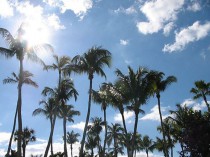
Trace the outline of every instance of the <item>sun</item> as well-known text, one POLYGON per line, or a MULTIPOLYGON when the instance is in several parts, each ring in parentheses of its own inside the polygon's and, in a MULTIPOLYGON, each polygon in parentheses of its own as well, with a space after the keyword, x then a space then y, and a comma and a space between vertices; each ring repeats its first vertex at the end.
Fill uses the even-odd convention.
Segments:
POLYGON ((22 25, 23 32, 24 32, 22 36, 22 39, 26 41, 28 47, 32 47, 37 46, 41 44, 46 43, 49 41, 49 28, 48 30, 46 26, 42 21, 34 20, 29 20, 25 21, 22 25))

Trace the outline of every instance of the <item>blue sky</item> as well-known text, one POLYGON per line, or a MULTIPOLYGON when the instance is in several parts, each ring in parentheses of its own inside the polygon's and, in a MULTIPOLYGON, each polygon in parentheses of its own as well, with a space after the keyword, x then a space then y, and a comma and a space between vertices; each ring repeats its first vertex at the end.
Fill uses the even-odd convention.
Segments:
MULTIPOLYGON (((127 66, 130 65, 134 70, 140 66, 144 66, 150 69, 164 72, 166 76, 173 75, 177 77, 178 82, 170 86, 161 96, 161 104, 164 117, 169 114, 168 110, 174 110, 177 103, 182 103, 191 106, 195 109, 206 110, 205 106, 201 100, 196 101, 192 100, 192 96, 189 91, 193 86, 194 82, 201 79, 209 82, 210 78, 210 73, 209 69, 210 63, 210 0, 149 0, 147 1, 139 0, 36 0, 20 1, 16 0, 0 0, 0 27, 6 28, 15 36, 17 30, 21 23, 25 21, 29 23, 27 40, 31 41, 31 45, 41 42, 49 42, 54 48, 57 55, 67 55, 71 57, 84 52, 95 45, 108 49, 112 54, 112 66, 110 69, 106 68, 107 80, 98 76, 94 76, 93 87, 97 91, 101 82, 113 82, 116 78, 114 71, 118 68, 125 73, 127 73, 127 66), (34 37, 32 40, 30 36, 34 37)), ((58 74, 52 71, 48 72, 42 70, 42 67, 29 61, 25 61, 25 70, 31 71, 34 75, 34 79, 39 85, 39 89, 23 86, 23 125, 35 129, 38 142, 29 145, 27 155, 34 152, 37 154, 42 153, 46 145, 49 133, 49 121, 42 116, 32 117, 32 112, 38 107, 38 102, 42 99, 41 92, 45 86, 54 87, 56 86, 58 74)), ((12 126, 17 98, 17 87, 14 85, 4 85, 0 82, 0 103, 1 107, 0 114, 0 156, 4 156, 12 126)), ((79 92, 79 97, 76 103, 71 99, 68 104, 74 104, 76 109, 81 111, 81 116, 75 118, 75 124, 68 123, 68 131, 73 130, 82 134, 87 109, 88 91, 89 82, 86 75, 72 75, 76 87, 79 92)), ((140 115, 138 130, 142 135, 148 134, 154 140, 156 136, 160 136, 156 130, 156 126, 159 125, 159 118, 155 98, 151 98, 149 102, 142 107, 145 111, 145 115, 140 115)), ((18 72, 18 63, 15 58, 7 60, 2 56, 0 58, 0 79, 2 80, 8 76, 13 72, 18 72)), ((62 138, 62 121, 58 120, 56 124, 55 134, 54 138, 56 151, 63 151, 62 138)), ((122 123, 118 112, 109 107, 108 112, 108 121, 122 123)), ((126 115, 126 122, 130 131, 132 131, 134 120, 134 114, 129 111, 126 115)), ((98 105, 92 104, 91 117, 98 116, 102 116, 102 111, 98 105)), ((52 54, 48 54, 46 52, 38 54, 44 61, 49 64, 53 62, 52 54)), ((0 46, 3 47, 7 46, 3 39, 0 37, 0 46)), ((151 156, 161 156, 162 154, 155 151, 151 156)), ((144 152, 139 152, 138 157, 143 156, 144 152)), ((75 147, 75 155, 77 152, 78 143, 75 147)), ((175 151, 180 150, 177 145, 175 151)), ((178 157, 176 151, 174 157, 178 157)))

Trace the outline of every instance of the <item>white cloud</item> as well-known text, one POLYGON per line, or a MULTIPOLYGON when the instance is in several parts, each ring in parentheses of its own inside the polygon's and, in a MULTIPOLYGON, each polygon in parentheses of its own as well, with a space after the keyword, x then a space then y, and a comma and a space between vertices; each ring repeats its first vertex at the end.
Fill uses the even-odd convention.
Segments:
POLYGON ((71 125, 69 125, 68 128, 78 129, 83 131, 85 126, 85 122, 81 122, 71 125))
POLYGON ((80 17, 81 21, 87 13, 87 11, 93 7, 93 3, 92 0, 61 0, 63 4, 60 6, 61 10, 62 13, 66 12, 68 10, 72 10, 76 15, 76 16, 80 17))
POLYGON ((206 108, 206 105, 204 101, 201 101, 201 103, 199 103, 194 100, 190 99, 185 99, 187 100, 184 100, 181 104, 182 107, 186 106, 187 107, 192 107, 194 111, 195 110, 202 110, 206 108))
POLYGON ((169 23, 174 21, 177 19, 177 15, 178 13, 181 9, 184 4, 184 0, 151 0, 146 2, 141 6, 140 11, 147 17, 148 21, 149 22, 138 22, 137 25, 136 25, 139 31, 140 32, 146 35, 147 34, 151 34, 156 33, 162 29, 169 23))
POLYGON ((163 29, 163 32, 165 36, 168 36, 171 31, 174 27, 174 24, 175 23, 171 22, 166 25, 165 26, 163 29))
MULTIPOLYGON (((160 121, 159 110, 158 109, 158 105, 156 105, 149 111, 151 112, 147 114, 141 118, 139 119, 142 120, 147 120, 160 121)), ((164 119, 169 115, 164 115, 162 114, 167 111, 165 110, 169 107, 161 107, 162 118, 164 119)))
POLYGON ((0 17, 5 18, 12 16, 13 16, 13 7, 12 7, 10 2, 7 0, 0 0, 0 17))
POLYGON ((8 144, 8 142, 10 138, 10 136, 11 134, 7 132, 0 132, 0 145, 8 144))
MULTIPOLYGON (((131 124, 131 120, 129 120, 131 118, 134 116, 134 112, 130 111, 126 111, 125 113, 124 111, 124 117, 126 122, 128 119, 129 124, 130 122, 131 124)), ((120 113, 116 114, 114 117, 114 121, 118 122, 122 122, 122 117, 120 113)))
POLYGON ((187 9, 187 10, 192 11, 194 12, 199 11, 202 9, 199 2, 194 2, 194 3, 188 6, 187 9))
POLYGON ((56 14, 52 14, 48 16, 48 24, 54 28, 56 30, 65 29, 65 27, 63 24, 62 26, 59 18, 56 14))
POLYGON ((166 44, 163 49, 164 52, 169 52, 180 51, 184 49, 186 45, 190 44, 189 43, 197 41, 207 36, 210 31, 210 23, 209 21, 202 25, 199 21, 197 21, 193 23, 193 25, 183 29, 180 32, 176 33, 175 42, 172 44, 166 44))
POLYGON ((44 2, 51 6, 52 7, 56 7, 60 6, 61 1, 57 0, 43 0, 43 2, 44 2))
POLYGON ((121 39, 120 42, 120 44, 125 46, 129 44, 129 40, 125 40, 121 39))
POLYGON ((126 9, 122 7, 117 8, 119 9, 114 10, 114 14, 115 13, 119 14, 117 13, 123 13, 128 15, 132 14, 137 13, 137 12, 134 6, 132 6, 126 9))

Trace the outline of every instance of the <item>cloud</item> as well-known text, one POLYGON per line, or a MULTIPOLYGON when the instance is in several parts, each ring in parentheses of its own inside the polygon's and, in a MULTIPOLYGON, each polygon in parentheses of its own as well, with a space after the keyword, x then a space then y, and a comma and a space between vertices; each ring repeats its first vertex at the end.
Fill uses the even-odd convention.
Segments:
POLYGON ((174 27, 174 23, 172 22, 171 22, 166 25, 165 26, 163 30, 163 34, 166 36, 168 36, 171 31, 174 27))
POLYGON ((184 4, 184 0, 169 0, 171 1, 165 0, 150 0, 152 1, 148 1, 143 4, 140 9, 143 14, 145 15, 148 20, 148 22, 138 22, 137 25, 136 25, 140 33, 145 34, 151 34, 156 33, 162 29, 169 23, 174 21, 177 19, 177 15, 183 6, 184 4))
POLYGON ((0 17, 5 18, 12 16, 13 16, 13 7, 12 7, 10 2, 7 0, 1 0, 0 3, 0 17))
POLYGON ((76 15, 77 16, 82 20, 87 13, 87 11, 93 7, 93 3, 92 0, 61 0, 63 4, 60 6, 61 10, 62 13, 67 12, 65 11, 69 10, 73 11, 76 15))
MULTIPOLYGON (((156 105, 149 111, 151 112, 147 114, 141 118, 139 119, 142 120, 147 120, 160 121, 159 110, 158 109, 158 105, 156 105)), ((161 107, 162 117, 164 119, 169 115, 164 115, 162 114, 167 111, 165 110, 169 107, 161 107)))
POLYGON ((197 21, 193 23, 193 25, 183 29, 180 32, 176 33, 175 42, 172 44, 166 44, 163 49, 164 52, 171 52, 169 53, 176 51, 180 51, 184 49, 189 43, 197 41, 206 37, 210 31, 210 23, 209 21, 204 24, 200 24, 200 23, 201 22, 197 21))
MULTIPOLYGON (((125 113, 124 111, 124 117, 126 122, 127 121, 127 119, 130 124, 131 122, 132 121, 128 120, 134 116, 134 112, 130 111, 126 111, 125 113)), ((118 122, 122 122, 122 117, 120 113, 116 114, 114 117, 114 121, 118 122)))
POLYGON ((192 107, 193 110, 202 110, 206 108, 206 105, 204 101, 201 101, 201 103, 196 102, 195 100, 190 99, 186 99, 180 104, 183 108, 184 106, 188 107, 192 107))
POLYGON ((48 24, 54 28, 56 30, 65 29, 65 27, 63 24, 62 26, 59 18, 56 14, 52 14, 48 16, 48 24))
POLYGON ((121 39, 120 42, 120 44, 125 46, 129 44, 129 40, 125 40, 121 39))
POLYGON ((118 14, 119 13, 123 13, 128 15, 137 13, 137 12, 134 6, 132 6, 126 9, 122 7, 117 8, 119 9, 114 10, 114 13, 118 14))
POLYGON ((195 12, 200 11, 202 9, 199 2, 193 2, 192 4, 187 7, 187 10, 195 12))
POLYGON ((83 131, 85 126, 85 122, 82 122, 81 120, 81 122, 71 125, 68 126, 68 128, 78 129, 83 131))
MULTIPOLYGON (((146 152, 144 152, 140 151, 142 152, 137 152, 136 157, 147 157, 146 152)), ((164 157, 160 155, 156 155, 152 153, 148 153, 148 156, 151 157, 164 157)), ((122 155, 124 156, 120 155, 118 156, 121 157, 128 157, 124 155, 122 155)))
MULTIPOLYGON (((5 132, 0 132, 0 149, 2 145, 3 146, 7 146, 8 145, 11 133, 5 132)), ((5 154, 4 153, 4 155, 5 155, 5 154)), ((1 156, 1 155, 0 154, 0 156, 1 156)))

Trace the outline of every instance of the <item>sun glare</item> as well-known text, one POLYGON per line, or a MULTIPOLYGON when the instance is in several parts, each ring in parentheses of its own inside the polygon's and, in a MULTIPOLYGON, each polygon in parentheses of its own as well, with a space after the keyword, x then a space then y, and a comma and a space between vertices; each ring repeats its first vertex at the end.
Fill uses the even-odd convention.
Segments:
POLYGON ((24 33, 23 35, 23 39, 27 41, 29 47, 31 47, 36 46, 40 44, 47 43, 49 40, 49 32, 47 28, 42 22, 38 21, 34 21, 30 20, 32 21, 28 21, 23 24, 23 29, 24 33))

